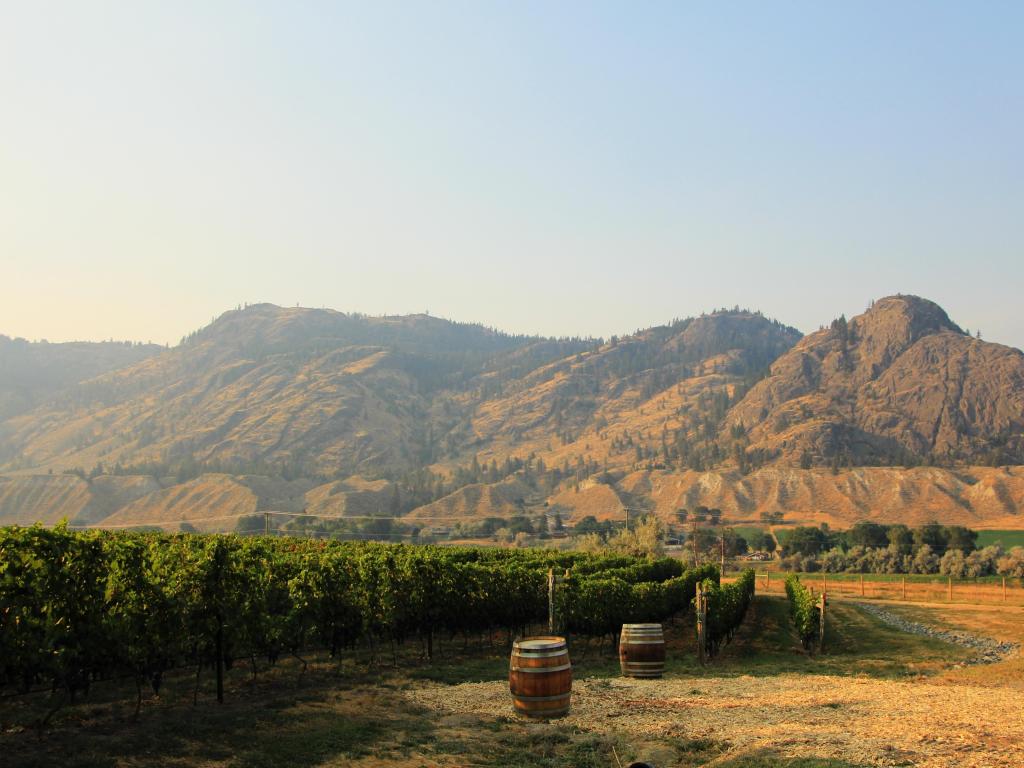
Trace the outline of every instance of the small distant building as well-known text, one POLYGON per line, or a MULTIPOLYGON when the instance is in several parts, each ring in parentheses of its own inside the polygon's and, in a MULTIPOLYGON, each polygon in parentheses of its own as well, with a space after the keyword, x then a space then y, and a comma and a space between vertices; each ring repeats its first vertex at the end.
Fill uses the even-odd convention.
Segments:
POLYGON ((556 510, 549 510, 544 512, 545 524, 546 530, 552 537, 559 538, 567 535, 560 511, 556 510))

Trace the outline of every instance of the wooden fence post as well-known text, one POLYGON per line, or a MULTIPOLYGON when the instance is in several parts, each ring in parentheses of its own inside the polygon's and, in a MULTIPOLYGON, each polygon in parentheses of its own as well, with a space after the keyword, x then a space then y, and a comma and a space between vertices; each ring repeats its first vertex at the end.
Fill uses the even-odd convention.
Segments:
POLYGON ((948 576, 948 599, 951 603, 953 599, 953 587, 952 576, 948 576))
POLYGON ((549 634, 554 634, 555 611, 554 610, 554 595, 555 579, 553 569, 549 569, 548 576, 548 595, 549 611, 548 624, 549 634))
POLYGON ((864 577, 862 573, 860 576, 860 593, 861 597, 865 597, 864 577))
POLYGON ((699 582, 696 586, 696 619, 697 629, 698 657, 701 664, 705 665, 705 632, 706 604, 702 586, 699 582))
POLYGON ((824 645, 826 625, 826 594, 824 590, 820 597, 820 616, 819 639, 819 653, 824 651, 824 645))
POLYGON ((902 598, 905 602, 906 598, 906 578, 905 574, 902 578, 902 598))
POLYGON ((1002 601, 1006 603, 1006 578, 1004 575, 1002 578, 1002 601))

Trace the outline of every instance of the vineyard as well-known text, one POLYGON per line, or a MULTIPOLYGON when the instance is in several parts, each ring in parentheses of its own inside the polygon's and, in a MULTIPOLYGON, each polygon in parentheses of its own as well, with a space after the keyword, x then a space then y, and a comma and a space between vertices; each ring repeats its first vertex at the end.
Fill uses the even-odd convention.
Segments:
MULTIPOLYGON (((740 766, 747 762, 720 760, 729 749, 771 765, 791 755, 837 758, 822 765, 878 764, 894 741, 906 756, 938 756, 934 765, 961 765, 957 745, 919 741, 941 718, 942 728, 965 738, 977 728, 978 702, 993 702, 983 727, 1004 740, 988 751, 1012 765, 1021 752, 1010 740, 1021 694, 1008 688, 972 685, 973 674, 997 675, 969 665, 953 673, 976 652, 891 628, 848 601, 828 605, 831 626, 828 653, 794 653, 802 638, 818 651, 819 616, 809 584, 788 580, 792 601, 754 593, 756 576, 749 570, 722 584, 715 568, 686 569, 679 561, 526 549, 453 548, 284 538, 83 532, 35 527, 0 529, 0 740, 12 766, 216 764, 229 755, 236 766, 350 764, 371 757, 383 766, 420 765, 614 766, 613 747, 623 761, 661 755, 666 764, 740 766), (508 641, 519 634, 546 632, 552 608, 557 632, 569 635, 574 671, 572 707, 565 719, 539 724, 510 717, 508 641), (666 621, 666 675, 659 681, 620 677, 617 657, 602 652, 622 623, 666 621), (196 706, 198 693, 212 702, 219 669, 228 706, 196 706), (958 674, 955 684, 932 685, 922 676, 958 674), (766 721, 783 736, 764 741, 766 721), (543 737, 548 757, 532 759, 543 737), (142 696, 150 685, 160 696, 142 696)), ((986 620, 1019 638, 1019 608, 989 609, 986 620)), ((951 604, 957 620, 982 619, 951 604)), ((1011 658, 999 668, 1013 675, 1011 658)))
POLYGON ((686 571, 676 559, 651 560, 538 550, 457 548, 293 539, 120 532, 72 532, 65 528, 0 528, 0 690, 23 691, 42 685, 73 697, 96 680, 118 675, 135 676, 141 701, 144 684, 158 691, 166 671, 188 666, 216 671, 219 699, 223 699, 222 670, 240 662, 249 663, 255 676, 258 660, 273 664, 283 656, 300 656, 309 648, 327 649, 335 657, 358 644, 377 650, 413 641, 421 643, 423 656, 430 659, 436 635, 469 637, 503 630, 507 637, 548 622, 548 569, 569 573, 557 589, 555 611, 561 630, 573 634, 614 636, 625 622, 662 621, 689 608, 699 581, 717 588, 718 572, 712 565, 686 571))

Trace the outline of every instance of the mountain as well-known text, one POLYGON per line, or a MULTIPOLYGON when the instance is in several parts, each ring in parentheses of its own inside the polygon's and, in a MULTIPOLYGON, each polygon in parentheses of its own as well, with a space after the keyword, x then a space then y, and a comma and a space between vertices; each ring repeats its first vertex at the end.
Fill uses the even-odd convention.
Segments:
POLYGON ((0 335, 0 422, 29 410, 66 391, 75 385, 110 371, 134 364, 164 351, 163 347, 157 345, 126 342, 70 342, 66 343, 30 342, 24 339, 0 335))
POLYGON ((369 318, 330 311, 256 305, 227 313, 168 352, 87 382, 30 413, 14 417, 0 427, 0 460, 46 470, 124 465, 181 469, 201 465, 236 473, 275 471, 344 477, 362 470, 417 467, 436 450, 435 435, 448 428, 454 416, 433 408, 447 400, 446 391, 465 391, 474 379, 485 375, 499 382, 523 366, 533 367, 589 347, 584 340, 552 340, 505 335, 476 325, 458 324, 422 315, 397 318, 369 318))
POLYGON ((979 340, 964 333, 937 304, 914 296, 896 296, 879 300, 865 313, 848 321, 843 318, 808 336, 773 363, 770 375, 758 383, 729 414, 726 427, 745 433, 747 450, 763 451, 791 462, 806 455, 812 463, 871 464, 885 465, 926 463, 1024 464, 1024 355, 1020 350, 979 340))
POLYGON ((714 445, 715 432, 727 409, 766 370, 769 363, 799 340, 800 332, 757 314, 738 310, 718 312, 649 329, 541 367, 474 406, 460 437, 482 460, 499 462, 534 452, 549 464, 600 461, 603 466, 624 466, 655 457, 680 430, 693 431, 692 441, 700 451, 714 445))
POLYGON ((605 340, 518 336, 423 315, 378 317, 261 304, 230 311, 172 348, 52 389, 45 399, 0 421, 0 522, 69 519, 82 523, 224 530, 243 525, 287 524, 303 513, 388 535, 394 515, 421 526, 556 513, 569 523, 587 515, 618 520, 627 508, 674 519, 675 510, 702 504, 722 508, 729 519, 757 521, 763 512, 784 511, 789 520, 940 519, 983 527, 1011 526, 1024 509, 1024 473, 1013 465, 1024 464, 1024 354, 968 336, 936 304, 913 296, 880 299, 864 314, 807 335, 749 310, 722 310, 605 340))
POLYGON ((529 442, 605 424, 610 410, 628 409, 680 381, 697 380, 697 390, 729 388, 762 368, 799 338, 798 332, 749 313, 722 313, 680 322, 602 344, 586 340, 514 337, 484 328, 427 317, 369 318, 328 311, 258 305, 227 313, 165 354, 91 380, 28 414, 10 419, 1 426, 5 450, 0 459, 43 470, 137 467, 190 475, 194 466, 237 474, 255 474, 270 470, 299 475, 343 478, 353 474, 406 471, 436 464, 469 462, 481 449, 511 455, 529 442))

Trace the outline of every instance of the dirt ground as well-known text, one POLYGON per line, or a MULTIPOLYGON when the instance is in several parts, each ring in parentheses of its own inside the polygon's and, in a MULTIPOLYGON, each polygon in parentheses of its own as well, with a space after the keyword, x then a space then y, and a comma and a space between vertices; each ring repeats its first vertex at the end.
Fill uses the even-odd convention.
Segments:
MULTIPOLYGON (((588 679, 574 681, 572 711, 561 724, 587 730, 621 729, 641 742, 667 736, 722 739, 742 746, 743 752, 766 747, 785 755, 831 758, 875 766, 913 765, 931 768, 1024 766, 1024 691, 957 684, 829 676, 790 675, 670 680, 588 679)), ((405 695, 412 701, 440 713, 499 717, 509 715, 509 692, 504 681, 443 686, 430 685, 409 690, 405 695)))
MULTIPOLYGON (((869 766, 1024 767, 1024 662, 1019 653, 997 664, 974 665, 975 650, 894 629, 844 599, 833 603, 825 653, 805 654, 793 632, 784 599, 759 595, 736 636, 707 667, 695 659, 692 623, 685 619, 665 626, 669 657, 664 680, 621 679, 612 649, 594 640, 573 638, 574 687, 571 715, 551 722, 534 722, 513 715, 507 684, 508 655, 502 644, 464 647, 461 640, 437 647, 439 658, 431 663, 417 657, 413 646, 397 669, 368 658, 312 659, 308 674, 295 659, 261 671, 257 679, 238 666, 229 675, 225 705, 215 704, 210 675, 204 676, 198 704, 193 706, 194 673, 168 676, 160 698, 148 696, 137 719, 133 685, 102 684, 83 702, 62 710, 42 737, 30 725, 48 700, 43 696, 0 700, 0 766, 15 768, 308 768, 613 768, 643 759, 660 768, 863 768, 869 766)), ((1024 608, 887 604, 885 609, 919 622, 1015 642, 1024 641, 1024 608)))
MULTIPOLYGON (((1024 660, 1018 652, 997 665, 965 666, 966 655, 939 667, 911 663, 923 657, 923 647, 897 645, 897 640, 921 640, 901 633, 882 637, 871 624, 854 624, 852 606, 840 602, 834 608, 849 636, 833 636, 835 653, 819 657, 806 669, 818 675, 787 668, 783 657, 774 656, 766 666, 753 663, 767 645, 785 646, 783 627, 773 638, 773 623, 779 619, 765 609, 779 607, 771 598, 754 606, 756 634, 747 626, 717 665, 723 672, 713 676, 669 675, 663 680, 632 680, 616 677, 584 678, 573 681, 572 713, 558 722, 564 727, 602 734, 619 733, 633 746, 635 754, 661 768, 682 765, 663 745, 670 738, 708 739, 725 744, 725 751, 702 765, 742 764, 744 756, 761 753, 796 759, 818 759, 844 765, 1005 768, 1024 766, 1024 660), (903 675, 892 669, 879 674, 878 659, 850 653, 859 646, 887 648, 908 665, 903 675)), ((961 629, 1003 641, 1024 642, 1024 609, 1019 607, 885 603, 886 609, 935 627, 961 629)), ((411 702, 446 717, 466 715, 489 719, 509 716, 510 707, 507 683, 499 681, 437 686, 428 684, 402 692, 411 702)), ((952 646, 938 642, 936 652, 951 652, 952 646)))

